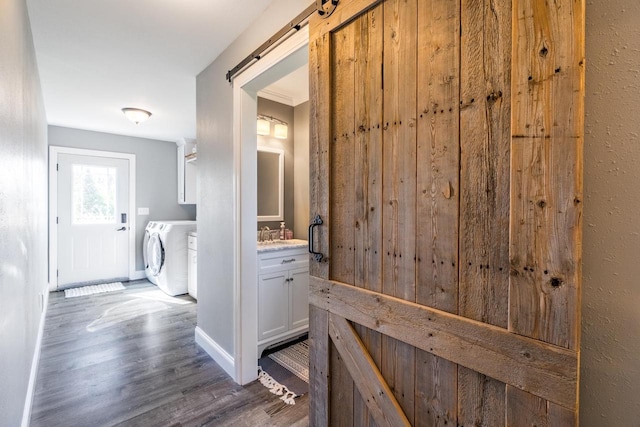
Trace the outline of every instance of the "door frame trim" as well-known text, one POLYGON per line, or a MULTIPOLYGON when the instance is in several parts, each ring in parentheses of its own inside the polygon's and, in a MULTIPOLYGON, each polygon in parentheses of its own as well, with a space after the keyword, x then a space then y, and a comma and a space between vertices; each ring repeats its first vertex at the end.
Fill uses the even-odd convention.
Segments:
POLYGON ((238 384, 246 384, 257 379, 258 344, 257 315, 258 272, 256 228, 257 220, 257 141, 256 134, 257 94, 260 84, 259 80, 268 79, 274 67, 280 64, 294 54, 307 47, 309 42, 309 25, 302 28, 236 77, 233 81, 233 114, 234 202, 234 274, 233 278, 234 298, 234 371, 229 373, 238 384))
POLYGON ((52 291, 58 290, 58 284, 56 272, 58 267, 58 255, 57 250, 58 236, 56 222, 58 187, 57 163, 59 154, 66 154, 108 158, 124 159, 129 160, 129 249, 128 272, 130 281, 136 277, 135 261, 136 215, 136 196, 135 192, 136 186, 136 154, 84 149, 58 146, 49 146, 49 263, 49 290, 52 291))

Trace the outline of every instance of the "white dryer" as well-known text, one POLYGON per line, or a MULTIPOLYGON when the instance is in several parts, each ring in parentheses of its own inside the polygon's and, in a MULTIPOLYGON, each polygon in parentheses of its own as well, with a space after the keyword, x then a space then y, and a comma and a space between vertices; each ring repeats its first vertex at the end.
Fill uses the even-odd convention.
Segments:
POLYGON ((146 226, 143 248, 145 271, 147 278, 166 293, 172 296, 188 293, 188 233, 196 230, 196 221, 150 221, 146 226))

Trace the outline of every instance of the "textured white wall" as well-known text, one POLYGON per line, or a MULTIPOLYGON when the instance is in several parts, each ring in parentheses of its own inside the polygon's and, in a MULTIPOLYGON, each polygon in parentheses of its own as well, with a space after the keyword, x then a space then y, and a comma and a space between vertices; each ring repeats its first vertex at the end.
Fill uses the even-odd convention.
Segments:
POLYGON ((20 426, 41 317, 40 296, 47 289, 47 152, 46 119, 30 27, 24 0, 0 0, 0 426, 20 426))
POLYGON ((584 184, 585 194, 583 248, 583 284, 580 425, 586 427, 615 426, 640 426, 640 105, 640 2, 636 0, 590 0, 586 9, 586 99, 584 184))

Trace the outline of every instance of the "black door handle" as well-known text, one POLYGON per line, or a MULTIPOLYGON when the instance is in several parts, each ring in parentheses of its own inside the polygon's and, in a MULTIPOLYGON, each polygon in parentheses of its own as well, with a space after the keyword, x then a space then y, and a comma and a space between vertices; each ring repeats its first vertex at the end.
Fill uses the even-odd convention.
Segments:
POLYGON ((323 254, 314 250, 314 235, 313 231, 316 226, 323 224, 323 221, 319 215, 317 215, 312 222, 309 227, 309 235, 308 237, 309 253, 313 254, 316 260, 316 261, 320 262, 323 258, 323 254))
POLYGON ((126 230, 126 226, 125 228, 124 226, 120 228, 115 231, 124 231, 126 230))

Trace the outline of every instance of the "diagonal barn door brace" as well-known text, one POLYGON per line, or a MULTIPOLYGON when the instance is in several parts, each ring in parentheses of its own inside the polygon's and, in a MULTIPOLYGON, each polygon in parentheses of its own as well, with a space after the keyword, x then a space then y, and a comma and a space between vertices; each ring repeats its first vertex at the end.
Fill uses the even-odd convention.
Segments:
POLYGON ((361 340, 353 328, 346 319, 334 314, 329 314, 329 334, 354 382, 378 426, 407 426, 411 425, 361 340))

